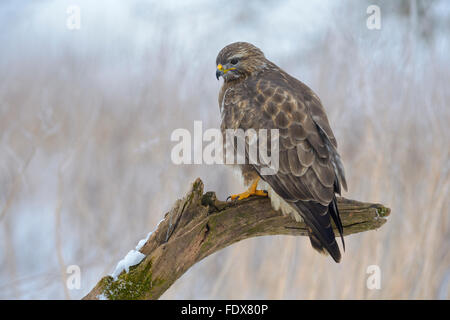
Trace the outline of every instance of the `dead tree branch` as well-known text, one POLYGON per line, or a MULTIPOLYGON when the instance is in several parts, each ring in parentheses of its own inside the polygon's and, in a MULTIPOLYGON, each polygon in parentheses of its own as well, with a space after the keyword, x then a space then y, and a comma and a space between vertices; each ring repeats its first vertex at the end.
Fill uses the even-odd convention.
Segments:
MULTIPOLYGON (((140 251, 146 256, 138 265, 131 267, 128 273, 124 272, 115 280, 110 276, 103 277, 94 288, 82 299, 157 299, 180 277, 192 266, 204 258, 234 243, 252 237, 272 235, 285 235, 304 236, 308 234, 304 223, 298 223, 271 208, 270 200, 262 197, 253 197, 237 202, 225 202, 217 200, 214 192, 203 193, 204 186, 201 180, 197 179, 186 196, 182 199, 177 200, 175 204, 152 234, 140 251)), ((389 215, 390 209, 380 204, 365 203, 338 197, 338 206, 344 228, 344 236, 352 234, 376 229, 382 226, 386 221, 385 217, 389 215)))

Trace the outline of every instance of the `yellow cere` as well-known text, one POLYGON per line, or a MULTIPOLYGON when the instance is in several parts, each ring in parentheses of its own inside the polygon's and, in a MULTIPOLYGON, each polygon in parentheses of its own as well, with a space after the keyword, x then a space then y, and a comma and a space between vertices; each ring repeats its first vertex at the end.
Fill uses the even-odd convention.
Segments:
POLYGON ((237 68, 233 67, 232 67, 228 69, 223 69, 223 66, 220 64, 218 64, 217 67, 217 69, 225 73, 231 70, 235 70, 237 68))

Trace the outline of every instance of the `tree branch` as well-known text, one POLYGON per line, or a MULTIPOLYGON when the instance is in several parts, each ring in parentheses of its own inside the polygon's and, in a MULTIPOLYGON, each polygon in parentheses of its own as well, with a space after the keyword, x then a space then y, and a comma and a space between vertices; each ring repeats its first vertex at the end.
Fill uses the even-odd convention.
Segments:
MULTIPOLYGON (((214 192, 203 193, 204 186, 202 180, 196 179, 186 197, 178 200, 140 250, 146 256, 138 265, 131 267, 128 273, 124 272, 115 280, 110 276, 103 277, 93 289, 82 299, 157 299, 180 277, 192 266, 204 258, 224 248, 244 239, 260 236, 275 235, 307 236, 307 230, 305 224, 296 222, 291 218, 273 210, 269 198, 254 197, 236 202, 225 202, 217 200, 214 192)), ((386 218, 390 213, 390 209, 380 204, 365 203, 338 197, 338 204, 345 236, 379 228, 386 222, 386 218)))

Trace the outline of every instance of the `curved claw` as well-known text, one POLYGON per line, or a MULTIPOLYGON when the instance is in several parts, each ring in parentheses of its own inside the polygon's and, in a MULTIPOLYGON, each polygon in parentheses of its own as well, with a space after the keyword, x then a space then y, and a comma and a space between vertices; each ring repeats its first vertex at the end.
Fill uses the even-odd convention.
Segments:
POLYGON ((247 198, 253 195, 266 197, 268 196, 268 192, 265 190, 257 190, 257 187, 259 179, 258 177, 252 184, 248 190, 242 193, 234 195, 230 195, 227 199, 227 202, 229 198, 230 199, 234 201, 235 200, 242 200, 247 198))

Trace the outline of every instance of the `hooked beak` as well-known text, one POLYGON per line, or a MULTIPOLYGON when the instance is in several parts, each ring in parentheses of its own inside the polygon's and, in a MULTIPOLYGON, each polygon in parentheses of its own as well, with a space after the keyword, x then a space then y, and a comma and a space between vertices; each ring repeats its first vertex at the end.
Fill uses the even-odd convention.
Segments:
POLYGON ((220 77, 224 75, 223 66, 220 64, 217 65, 216 76, 216 77, 218 81, 220 77))
POLYGON ((216 77, 218 81, 221 75, 222 77, 224 73, 222 72, 224 71, 219 70, 216 71, 216 77))

